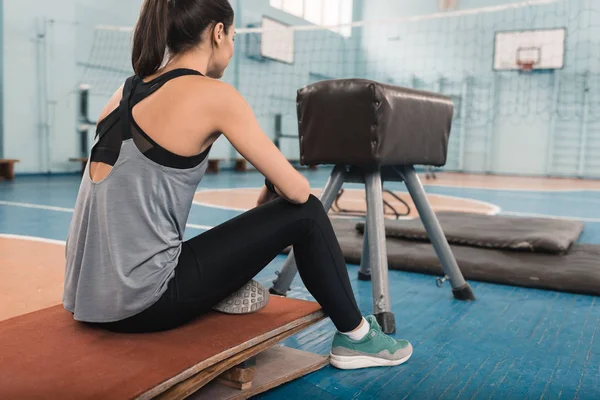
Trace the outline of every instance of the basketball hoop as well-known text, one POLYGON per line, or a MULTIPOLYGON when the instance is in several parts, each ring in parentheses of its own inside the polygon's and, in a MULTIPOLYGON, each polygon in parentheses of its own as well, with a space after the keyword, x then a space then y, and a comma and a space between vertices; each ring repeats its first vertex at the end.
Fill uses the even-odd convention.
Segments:
POLYGON ((534 61, 522 61, 521 60, 517 61, 517 63, 518 66, 522 72, 531 72, 536 64, 536 62, 534 61))
POLYGON ((521 72, 529 73, 533 70, 535 65, 539 63, 541 59, 541 49, 538 47, 518 47, 516 54, 516 65, 520 68, 521 72))

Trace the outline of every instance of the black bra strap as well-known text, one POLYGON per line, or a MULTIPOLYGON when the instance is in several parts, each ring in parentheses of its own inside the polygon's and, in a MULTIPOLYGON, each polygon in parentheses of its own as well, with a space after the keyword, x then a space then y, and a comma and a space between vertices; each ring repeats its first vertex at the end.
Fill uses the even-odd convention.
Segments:
POLYGON ((120 123, 122 124, 121 129, 122 134, 121 141, 124 141, 132 138, 131 133, 130 124, 130 120, 131 100, 135 93, 139 80, 137 76, 132 77, 128 78, 125 84, 121 101, 119 106, 120 112, 120 123))
POLYGON ((202 163, 208 155, 212 146, 200 154, 187 157, 177 155, 166 150, 159 145, 139 127, 131 115, 132 107, 155 92, 167 82, 180 76, 193 75, 203 76, 197 71, 186 69, 176 69, 168 72, 148 82, 144 82, 140 77, 134 76, 127 79, 123 87, 122 98, 118 107, 99 126, 97 130, 97 141, 92 151, 91 160, 111 165, 115 165, 118 158, 123 140, 133 139, 138 146, 143 141, 141 145, 145 156, 158 164, 172 168, 185 169, 196 167, 202 163), (134 138, 134 131, 137 136, 134 138))
POLYGON ((197 76, 204 76, 203 74, 195 70, 183 68, 179 68, 167 72, 157 77, 150 81, 145 82, 138 77, 135 77, 133 93, 129 107, 132 108, 137 104, 154 93, 163 86, 163 85, 172 80, 184 76, 188 76, 192 75, 197 76))

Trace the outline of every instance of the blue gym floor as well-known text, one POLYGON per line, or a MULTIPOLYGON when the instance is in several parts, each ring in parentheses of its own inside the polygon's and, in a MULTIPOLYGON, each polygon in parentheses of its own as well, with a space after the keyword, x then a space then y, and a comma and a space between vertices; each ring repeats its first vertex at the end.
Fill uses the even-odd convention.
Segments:
MULTIPOLYGON (((477 301, 469 303, 454 300, 448 285, 440 289, 435 286, 435 277, 395 271, 389 272, 393 309, 397 320, 398 337, 409 339, 416 348, 412 360, 399 367, 352 371, 341 371, 329 367, 274 390, 260 397, 266 399, 534 399, 600 399, 600 343, 596 336, 600 321, 600 302, 594 297, 482 283, 471 282, 477 301)), ((76 175, 59 176, 18 176, 15 182, 0 182, 0 233, 65 240, 80 180, 76 175)), ((586 222, 581 242, 600 244, 600 195, 594 191, 515 191, 426 186, 427 192, 483 200, 499 206, 503 212, 538 214, 577 218, 586 222)), ((289 346, 322 354, 328 354, 333 327, 328 320, 284 342, 289 346)), ((263 178, 257 173, 240 174, 222 170, 220 174, 206 176, 200 189, 219 188, 260 187, 263 178)), ((187 238, 203 232, 197 225, 213 226, 234 216, 239 212, 195 205, 188 222, 196 227, 187 229, 187 238)), ((356 281, 357 266, 350 265, 348 269, 359 305, 364 314, 372 312, 371 283, 356 281)), ((258 276, 258 280, 269 287, 275 273, 282 265, 285 257, 280 257, 258 276)), ((323 168, 315 172, 304 172, 314 187, 323 187, 329 171, 323 168)), ((294 282, 290 296, 306 299, 311 298, 298 277, 294 282)), ((405 190, 402 184, 389 184, 386 188, 405 190)))

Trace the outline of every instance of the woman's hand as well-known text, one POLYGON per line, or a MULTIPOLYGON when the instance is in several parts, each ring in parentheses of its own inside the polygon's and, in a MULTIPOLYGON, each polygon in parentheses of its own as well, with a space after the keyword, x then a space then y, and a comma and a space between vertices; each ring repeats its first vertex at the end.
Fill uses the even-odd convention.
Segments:
POLYGON ((259 195, 256 206, 260 206, 269 202, 279 197, 278 195, 268 190, 266 186, 263 186, 263 187, 259 195))
POLYGON ((211 90, 207 87, 211 94, 211 102, 202 110, 203 114, 211 115, 211 121, 214 125, 211 131, 222 132, 238 152, 247 160, 266 178, 276 187, 279 195, 286 200, 295 204, 303 204, 307 202, 310 196, 310 186, 308 180, 294 168, 272 141, 263 131, 249 105, 234 87, 216 80, 215 90, 211 90))

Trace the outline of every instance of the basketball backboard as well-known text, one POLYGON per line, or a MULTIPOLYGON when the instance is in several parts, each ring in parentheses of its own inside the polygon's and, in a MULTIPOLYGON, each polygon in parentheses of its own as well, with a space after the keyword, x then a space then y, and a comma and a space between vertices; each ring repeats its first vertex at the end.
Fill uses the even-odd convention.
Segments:
POLYGON ((558 29, 517 31, 496 32, 495 42, 494 70, 562 69, 564 65, 566 30, 562 28, 558 29))
POLYGON ((294 46, 294 31, 290 27, 275 20, 263 16, 262 23, 262 28, 265 30, 262 32, 261 45, 261 55, 266 58, 290 64, 294 63, 294 57, 295 53, 294 46))

